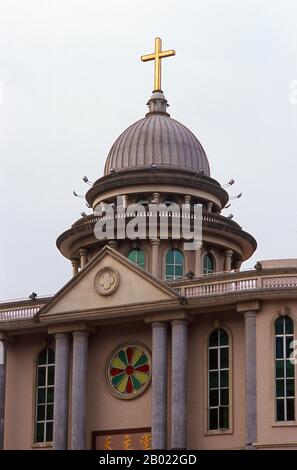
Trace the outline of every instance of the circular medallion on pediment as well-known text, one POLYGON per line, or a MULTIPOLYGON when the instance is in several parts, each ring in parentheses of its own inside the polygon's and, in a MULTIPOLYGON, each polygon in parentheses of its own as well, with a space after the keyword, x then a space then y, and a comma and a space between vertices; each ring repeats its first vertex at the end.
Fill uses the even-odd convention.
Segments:
POLYGON ((94 281, 95 288, 97 292, 101 295, 105 296, 113 294, 117 289, 119 285, 120 279, 119 273, 113 268, 109 267, 105 267, 100 270, 96 275, 94 281))

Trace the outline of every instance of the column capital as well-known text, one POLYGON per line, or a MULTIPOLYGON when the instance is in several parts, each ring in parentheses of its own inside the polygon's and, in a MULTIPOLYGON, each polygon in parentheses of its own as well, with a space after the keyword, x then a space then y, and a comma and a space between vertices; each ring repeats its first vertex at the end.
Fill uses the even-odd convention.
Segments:
POLYGON ((85 248, 80 248, 79 251, 80 256, 87 255, 88 254, 88 250, 85 248))
POLYGON ((244 319, 245 318, 256 317, 257 313, 257 311, 245 311, 247 312, 243 312, 244 319))
POLYGON ((158 239, 152 239, 150 240, 152 245, 160 245, 160 239, 156 238, 158 239))
POLYGON ((207 204, 206 208, 207 212, 211 212, 212 211, 213 203, 214 202, 209 201, 207 204))
POLYGON ((72 322, 74 323, 70 323, 67 325, 61 325, 53 326, 48 328, 48 334, 50 334, 55 335, 59 333, 64 334, 71 334, 74 332, 84 331, 90 333, 95 333, 96 331, 96 327, 88 325, 86 322, 72 322))
POLYGON ((178 312, 168 313, 166 312, 162 314, 158 313, 159 314, 153 314, 148 316, 144 318, 145 323, 151 323, 156 322, 158 323, 171 322, 175 320, 179 320, 192 321, 192 318, 186 313, 182 311, 176 311, 178 312))
POLYGON ((158 204, 159 202, 160 197, 160 193, 158 192, 153 192, 153 198, 154 202, 158 204))
POLYGON ((166 328, 168 327, 168 323, 163 321, 155 321, 151 322, 151 327, 154 328, 166 328))
POLYGON ((88 337, 90 334, 90 332, 85 330, 76 330, 78 331, 73 331, 72 334, 73 337, 88 337))
POLYGON ((57 340, 61 339, 68 340, 70 336, 68 335, 70 334, 64 333, 55 333, 55 335, 54 335, 56 340, 59 339, 57 340))
POLYGON ((71 258, 71 260, 70 260, 73 267, 79 267, 80 263, 80 260, 77 258, 71 258))
POLYGON ((171 325, 188 325, 189 321, 189 319, 185 318, 181 318, 179 319, 175 319, 171 320, 171 325))
POLYGON ((226 251, 224 252, 226 257, 232 257, 233 253, 233 250, 229 249, 228 250, 224 250, 226 251))
POLYGON ((259 301, 249 301, 245 302, 241 302, 237 304, 237 312, 242 312, 240 313, 249 312, 256 312, 260 310, 261 308, 261 302, 259 301))

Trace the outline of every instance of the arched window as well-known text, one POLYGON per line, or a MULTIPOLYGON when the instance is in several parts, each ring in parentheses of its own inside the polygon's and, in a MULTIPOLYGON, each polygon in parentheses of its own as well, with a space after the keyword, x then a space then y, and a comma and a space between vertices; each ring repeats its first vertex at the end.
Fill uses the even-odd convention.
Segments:
POLYGON ((222 329, 216 329, 210 334, 208 342, 208 430, 224 430, 229 428, 229 360, 229 340, 227 332, 222 329))
POLYGON ((52 442, 53 438, 53 419, 54 397, 54 386, 55 364, 55 354, 53 350, 49 348, 42 350, 38 357, 36 375, 36 396, 35 419, 35 442, 52 442))
POLYGON ((181 251, 180 251, 176 249, 172 249, 167 252, 166 257, 166 272, 165 274, 166 280, 174 280, 182 278, 184 275, 184 257, 181 251))
POLYGON ((203 259, 203 273, 204 275, 213 274, 215 269, 214 266, 214 260, 212 256, 208 254, 206 254, 203 259))
POLYGON ((281 316, 275 320, 275 386, 276 408, 276 421, 295 421, 295 374, 294 365, 290 359, 290 355, 292 352, 291 343, 294 339, 294 324, 292 319, 288 316, 281 316))
POLYGON ((129 251, 128 255, 128 259, 144 269, 145 269, 145 260, 144 251, 140 249, 133 249, 129 251))

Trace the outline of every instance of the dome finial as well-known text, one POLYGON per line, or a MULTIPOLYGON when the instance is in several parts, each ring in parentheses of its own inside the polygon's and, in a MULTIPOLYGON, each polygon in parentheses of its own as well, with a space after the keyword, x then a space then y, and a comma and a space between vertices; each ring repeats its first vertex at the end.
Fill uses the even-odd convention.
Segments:
POLYGON ((147 116, 153 114, 164 114, 168 116, 171 116, 167 112, 167 108, 169 105, 162 91, 154 91, 151 96, 147 104, 149 108, 149 112, 145 115, 147 116))
POLYGON ((157 37, 156 39, 155 37, 155 52, 151 54, 141 56, 141 60, 144 62, 153 60, 155 61, 154 72, 154 92, 162 92, 161 89, 161 59, 167 57, 173 56, 177 53, 173 50, 162 51, 162 42, 161 38, 157 37))

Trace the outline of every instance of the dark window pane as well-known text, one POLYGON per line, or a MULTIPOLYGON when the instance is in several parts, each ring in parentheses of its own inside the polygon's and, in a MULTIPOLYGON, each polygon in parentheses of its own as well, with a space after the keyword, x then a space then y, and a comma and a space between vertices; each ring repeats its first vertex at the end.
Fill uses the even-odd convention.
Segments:
POLYGON ((210 349, 209 352, 209 370, 218 369, 218 350, 216 349, 210 349))
POLYGON ((214 272, 214 263, 212 258, 208 255, 207 254, 204 258, 203 263, 203 273, 205 274, 209 274, 214 272))
POLYGON ((277 406, 277 421, 284 421, 284 399, 278 399, 276 400, 277 406))
POLYGON ((285 319, 285 333, 288 334, 293 334, 294 332, 294 327, 293 320, 289 317, 286 316, 285 319))
POLYGON ((286 363, 286 377, 294 377, 294 364, 291 363, 290 360, 287 360, 286 363))
POLYGON ((218 409, 216 408, 214 409, 210 409, 209 412, 209 429, 211 430, 218 429, 218 409))
POLYGON ((219 404, 219 391, 215 389, 209 391, 209 406, 218 406, 219 404))
POLYGON ((220 368, 228 368, 228 362, 229 348, 221 348, 220 351, 220 368))
POLYGON ((281 378, 284 377, 284 362, 283 360, 280 360, 276 361, 276 376, 277 378, 281 378))
POLYGON ((38 404, 45 403, 45 401, 46 389, 44 388, 39 388, 37 394, 37 402, 38 404))
POLYGON ((176 250, 175 251, 175 263, 178 264, 183 265, 183 255, 180 251, 176 250))
POLYGON ((227 371, 221 371, 220 374, 220 386, 223 387, 228 387, 229 385, 229 372, 227 371))
POLYGON ((167 252, 166 259, 166 263, 173 264, 174 262, 174 250, 170 250, 167 252))
POLYGON ((229 408, 227 407, 220 407, 219 410, 219 425, 220 429, 227 429, 229 426, 229 408))
POLYGON ((209 387, 212 388, 218 388, 218 372, 210 372, 209 375, 209 387))
POLYGON ((44 423, 37 423, 36 428, 36 442, 44 442, 44 423))
POLYGON ((284 357, 283 344, 283 338, 281 337, 276 337, 276 358, 282 358, 284 357))
POLYGON ((286 395, 289 397, 291 397, 295 395, 295 390, 294 379, 290 379, 286 380, 286 395))
POLYGON ((47 351, 45 348, 39 355, 38 359, 38 363, 39 365, 44 364, 42 365, 46 364, 47 351))
POLYGON ((174 272, 174 268, 173 265, 166 265, 166 275, 169 276, 173 276, 174 272))
POLYGON ((131 250, 128 254, 128 259, 133 262, 136 263, 136 250, 131 250))
POLYGON ((47 385, 54 385, 54 366, 49 366, 48 369, 48 380, 47 385))
POLYGON ((46 442, 52 442, 53 438, 53 424, 52 422, 48 422, 47 424, 46 422, 46 442))
POLYGON ((290 345, 294 338, 292 337, 294 336, 290 336, 286 337, 286 358, 289 358, 291 353, 293 350, 294 349, 290 347, 290 345))
POLYGON ((50 349, 48 349, 48 364, 54 364, 55 362, 55 355, 54 350, 50 349))
POLYGON ((218 336, 219 330, 216 330, 212 332, 209 337, 209 345, 210 347, 217 346, 218 346, 218 336))
POLYGON ((137 263, 140 265, 144 265, 144 252, 142 250, 138 250, 137 255, 137 263))
POLYGON ((220 333, 220 345, 223 346, 229 345, 228 344, 228 335, 225 330, 220 329, 219 331, 220 333))
POLYGON ((45 407, 44 405, 40 405, 38 406, 37 407, 37 421, 41 421, 45 420, 45 407))
POLYGON ((227 389, 221 389, 220 392, 220 405, 228 405, 229 403, 229 390, 227 389))
POLYGON ((275 322, 275 334, 278 335, 284 334, 284 321, 283 317, 279 317, 275 322))
POLYGON ((284 389, 284 380, 278 380, 280 379, 276 380, 276 396, 279 397, 284 397, 285 394, 284 389))
POLYGON ((294 421, 295 419, 294 402, 295 400, 291 398, 286 400, 287 404, 287 420, 290 421, 294 421))
POLYGON ((49 387, 47 390, 47 403, 53 403, 54 401, 54 387, 49 387))
POLYGON ((44 366, 40 367, 38 367, 38 386, 45 386, 46 384, 46 367, 44 366))
POLYGON ((183 267, 181 266, 175 266, 175 275, 181 277, 183 276, 183 267))
POLYGON ((53 405, 47 405, 47 420, 53 420, 53 407, 54 409, 53 405))

